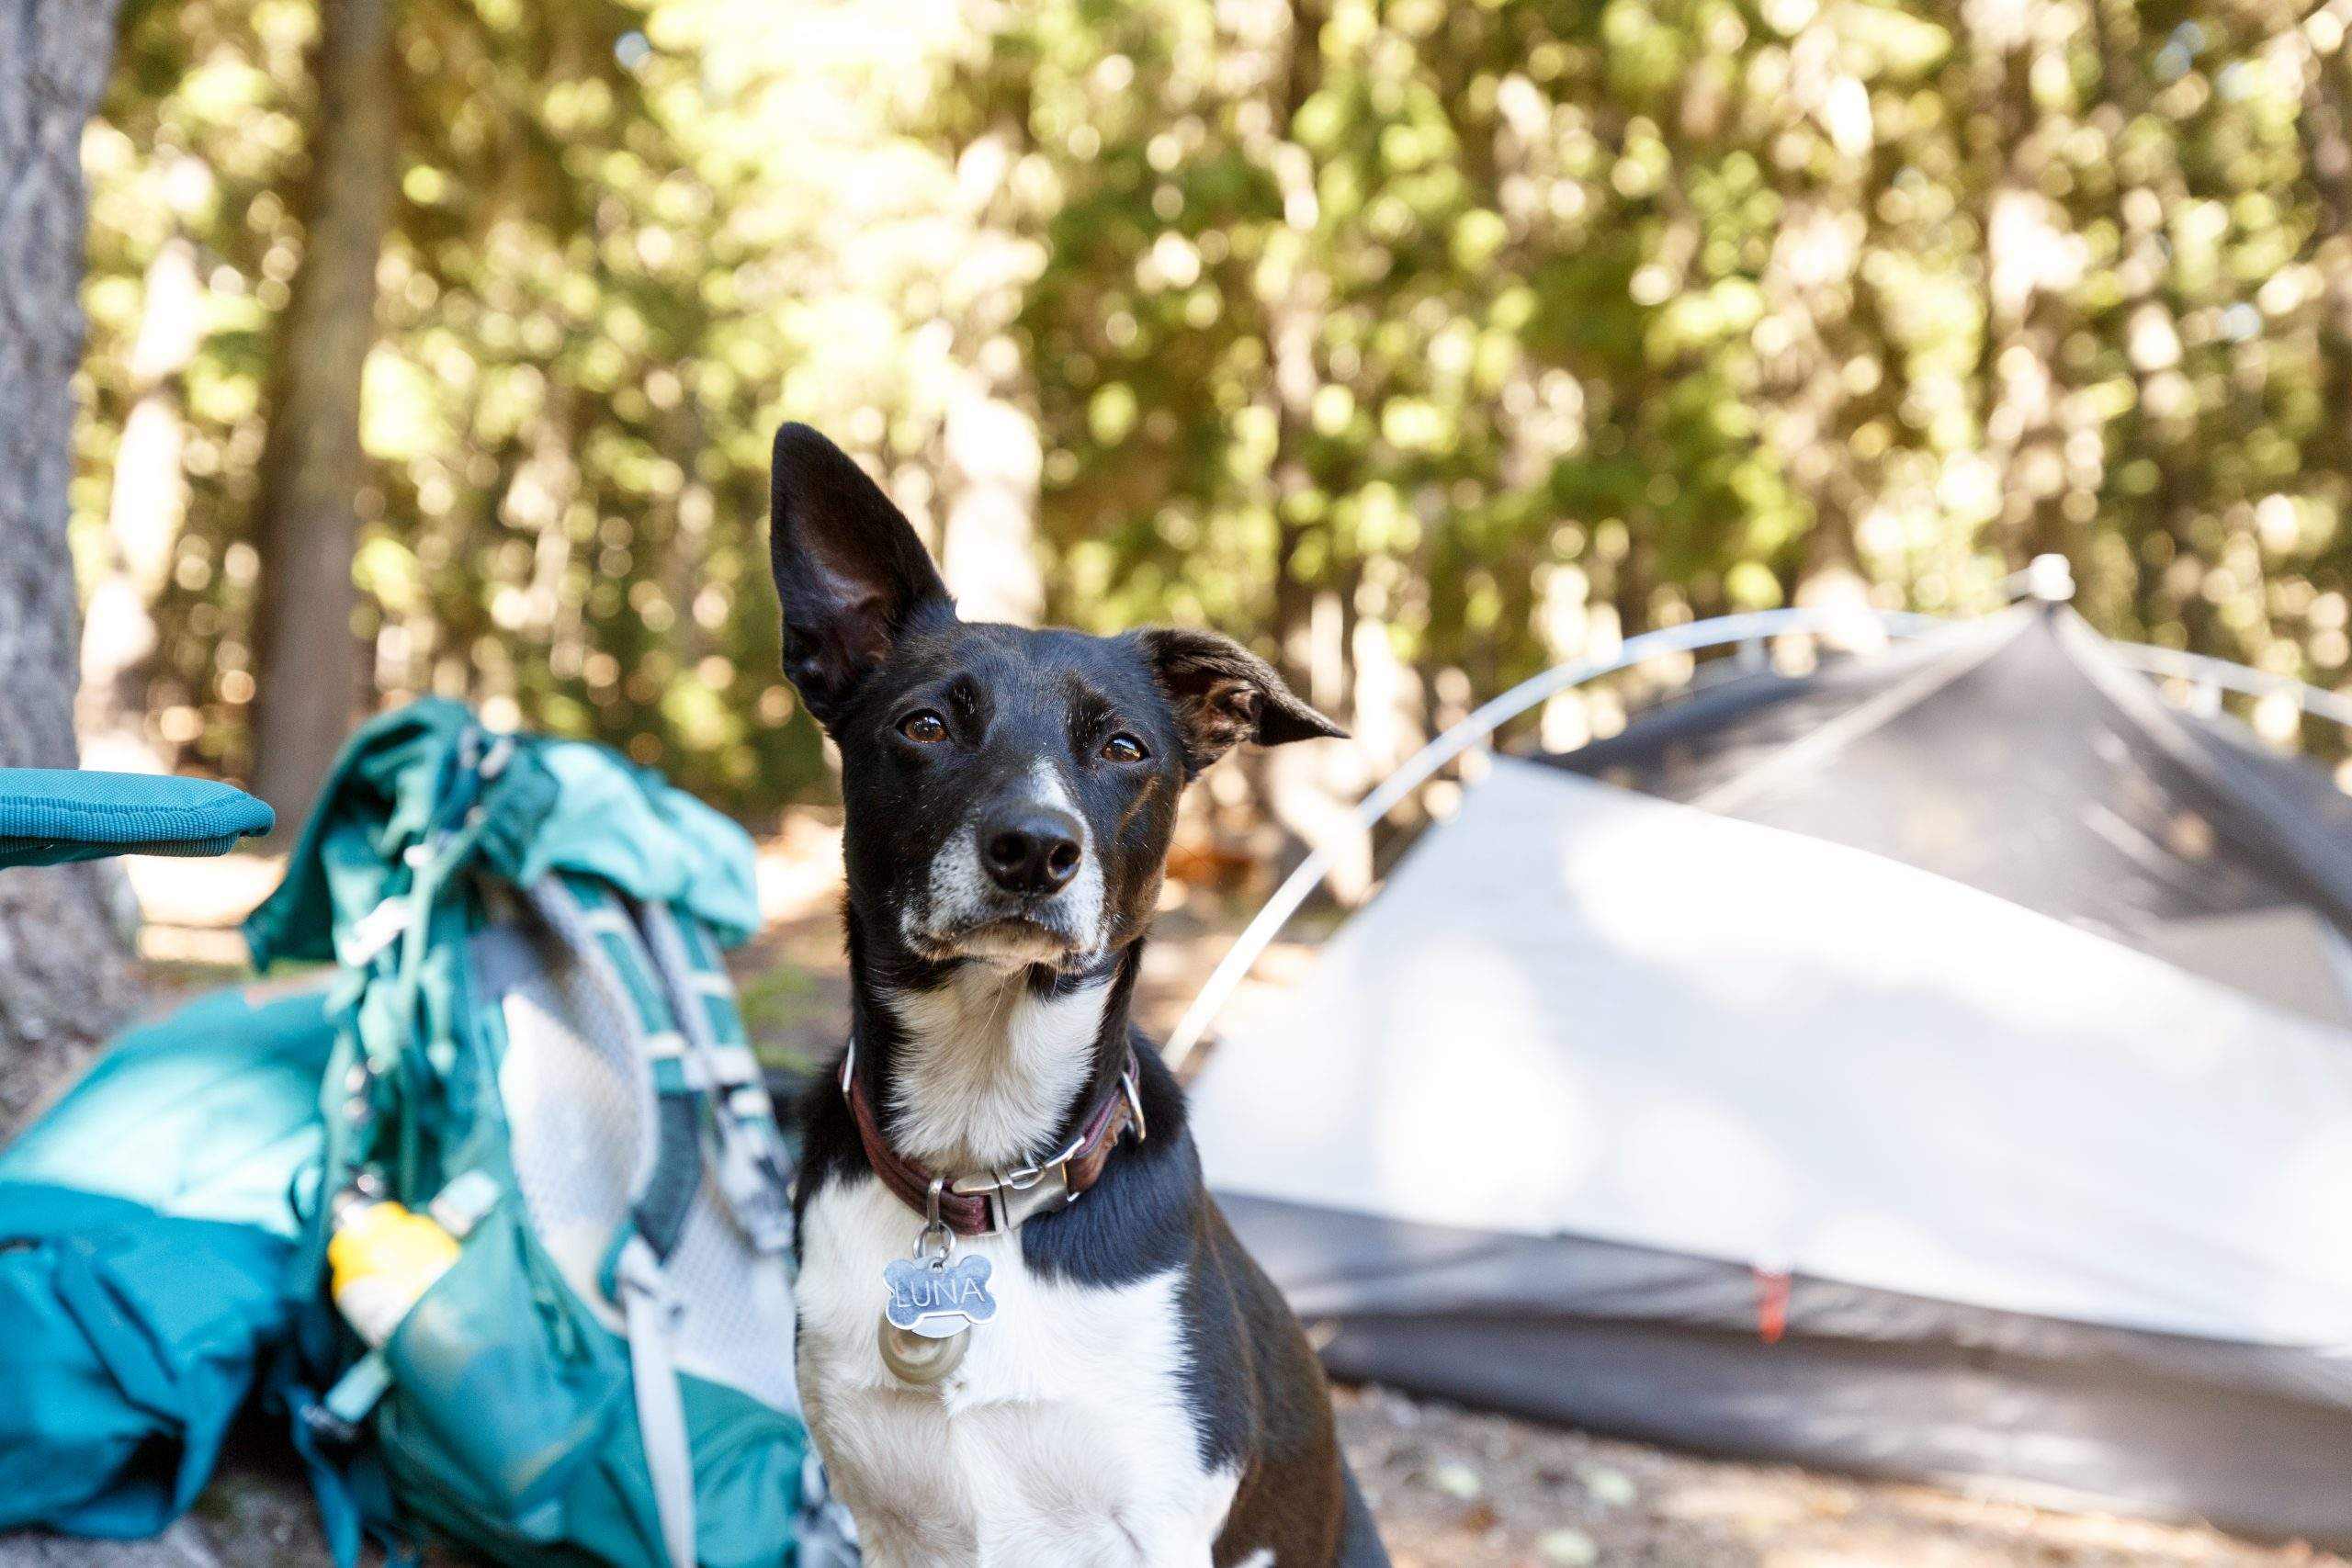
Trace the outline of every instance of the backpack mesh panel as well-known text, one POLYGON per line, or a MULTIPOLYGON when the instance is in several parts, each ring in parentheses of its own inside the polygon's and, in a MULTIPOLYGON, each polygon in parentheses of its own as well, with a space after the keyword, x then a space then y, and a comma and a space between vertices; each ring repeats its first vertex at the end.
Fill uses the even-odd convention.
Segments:
MULTIPOLYGON (((546 925, 536 933, 542 970, 511 989, 503 1003, 510 1042, 501 1073, 516 1176, 531 1222, 573 1291, 616 1331, 622 1319, 600 1289, 600 1272, 638 1189, 657 1157, 653 1077, 643 1052, 643 1008, 667 1009, 651 986, 651 959, 635 935, 589 930, 560 891, 535 890, 532 904, 546 925), (639 968, 636 985, 624 976, 628 965, 639 968)), ((791 1286, 784 1260, 752 1248, 707 1164, 685 1224, 663 1269, 680 1307, 672 1349, 680 1371, 733 1386, 781 1410, 799 1408, 794 1377, 791 1286)))
POLYGON ((628 1211, 631 1191, 654 1157, 650 1073, 634 1048, 634 1031, 582 964, 543 936, 536 944, 546 963, 508 992, 502 1002, 508 1040, 499 1074, 515 1177, 530 1223, 574 1292, 616 1331, 622 1320, 598 1287, 600 1269, 628 1211))
POLYGON ((788 1276, 780 1257, 763 1257, 753 1250, 736 1224, 715 1180, 707 1171, 689 1219, 664 1269, 684 1309, 673 1340, 680 1368, 711 1380, 730 1384, 780 1409, 798 1409, 794 1373, 793 1314, 788 1276))

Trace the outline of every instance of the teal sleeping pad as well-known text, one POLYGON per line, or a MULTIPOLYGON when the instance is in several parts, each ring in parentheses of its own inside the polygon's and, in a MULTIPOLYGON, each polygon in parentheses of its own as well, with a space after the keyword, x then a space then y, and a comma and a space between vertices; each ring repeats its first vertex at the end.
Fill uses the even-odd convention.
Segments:
POLYGON ((189 1506, 209 1474, 222 1438, 302 1306, 288 1287, 308 1173, 314 1175, 323 1141, 316 1097, 337 1036, 326 990, 317 986, 275 998, 232 991, 203 997, 123 1036, 59 1102, 0 1152, 0 1531, 33 1525, 86 1537, 144 1537, 162 1530, 189 1506))

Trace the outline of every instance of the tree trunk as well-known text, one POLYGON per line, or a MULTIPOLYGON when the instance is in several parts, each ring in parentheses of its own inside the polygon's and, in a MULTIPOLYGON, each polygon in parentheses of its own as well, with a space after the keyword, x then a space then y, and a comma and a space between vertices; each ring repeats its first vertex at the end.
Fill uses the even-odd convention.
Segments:
POLYGON ((960 302, 965 365, 948 387, 942 435, 945 457, 940 554, 942 575, 967 619, 1035 625, 1045 614, 1045 590, 1035 541, 1044 450, 1035 420, 1016 398, 1022 360, 1010 337, 1031 277, 1015 238, 1020 220, 1012 197, 1012 174, 1026 149, 1026 121, 1023 116, 999 124, 964 149, 957 164, 958 184, 970 209, 967 265, 959 270, 972 279, 971 294, 960 302))
POLYGON ((2304 175, 2321 200, 2310 257, 2326 282, 2320 321, 2320 348, 2329 418, 2324 420, 2312 445, 2318 468, 2338 491, 2352 469, 2352 278, 2346 272, 2352 265, 2352 87, 2347 87, 2346 66, 2340 46, 2324 51, 2308 48, 2303 61, 2302 113, 2296 118, 2304 151, 2304 175))
POLYGON ((1984 250, 1984 329, 1979 368, 1985 451, 1997 474, 2001 502, 1996 533, 2013 566, 2022 566, 2032 555, 2063 549, 2068 541, 2058 513, 2064 472, 2056 409, 2063 394, 2055 362, 2061 328, 2052 319, 2058 299, 2076 281, 2064 253, 2061 209, 2041 189, 2051 153, 2030 85, 2040 34, 2035 18, 2043 0, 1970 0, 1962 9, 1976 62, 1978 120, 1992 132, 1984 152, 1995 166, 1977 219, 1984 250))
POLYGON ((359 427, 361 377, 375 333, 376 271, 393 198, 396 80, 390 0, 328 0, 314 69, 317 93, 302 216, 306 248, 277 336, 257 534, 261 568, 257 596, 254 788, 277 813, 281 834, 299 828, 357 709, 360 667, 352 623, 357 599, 351 571, 358 531, 355 500, 365 478, 359 427))
MULTIPOLYGON (((1302 694, 1312 689, 1315 587, 1300 561, 1311 531, 1320 525, 1310 519, 1317 480, 1307 457, 1313 400, 1319 380, 1316 335, 1330 296, 1329 281, 1317 265, 1314 235, 1319 220, 1314 157, 1298 140, 1297 117, 1324 79, 1321 34, 1328 13, 1327 0, 1289 0, 1284 63, 1270 83, 1271 132, 1254 154, 1272 178, 1283 204, 1283 227, 1274 232, 1255 275, 1270 364, 1276 440, 1270 472, 1276 532, 1272 608, 1272 660, 1287 682, 1302 694)), ((1277 841, 1250 852, 1262 861, 1287 865, 1315 847, 1329 849, 1339 864, 1332 884, 1351 900, 1369 883, 1369 836, 1347 825, 1316 748, 1251 752, 1241 764, 1277 841)))
POLYGON ((101 574, 90 589, 84 612, 76 727, 85 759, 95 767, 137 772, 166 771, 148 736, 145 666, 158 641, 153 606, 166 584, 187 504, 183 458, 187 434, 177 382, 201 343, 201 293, 195 246, 182 234, 164 243, 145 272, 141 324, 131 350, 130 370, 138 396, 123 425, 116 455, 101 574))
MULTIPOLYGON (((74 768, 77 756, 73 723, 78 613, 67 536, 73 406, 70 382, 81 352, 84 323, 78 306, 85 210, 78 153, 85 122, 106 82, 115 14, 113 0, 48 0, 0 8, 0 766, 74 768)), ((129 998, 128 954, 113 913, 119 877, 102 865, 0 871, 0 1131, 7 1128, 77 1047, 97 1038, 129 998)))
POLYGON ((1329 14, 1324 0, 1290 0, 1286 63, 1279 84, 1272 169, 1283 196, 1289 235, 1289 265, 1276 270, 1274 292, 1264 303, 1277 418, 1276 449, 1272 464, 1277 534, 1273 611, 1276 667, 1297 690, 1306 689, 1313 588, 1302 576, 1298 558, 1311 525, 1301 514, 1315 483, 1305 452, 1311 430, 1311 405, 1318 382, 1315 335, 1329 293, 1311 254, 1317 215, 1314 162, 1298 141, 1297 118, 1322 84, 1324 71, 1321 33, 1329 14))

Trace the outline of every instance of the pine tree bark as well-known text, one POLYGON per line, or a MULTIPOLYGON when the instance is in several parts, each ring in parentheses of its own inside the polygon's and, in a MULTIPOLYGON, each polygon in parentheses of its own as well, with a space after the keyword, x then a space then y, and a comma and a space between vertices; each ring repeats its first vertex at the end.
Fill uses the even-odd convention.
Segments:
POLYGON ((1285 67, 1280 82, 1275 134, 1283 143, 1273 166, 1283 197, 1287 227, 1295 234, 1294 255, 1274 297, 1267 302, 1269 348, 1272 357, 1278 432, 1273 467, 1277 538, 1273 605, 1276 666, 1297 690, 1306 690, 1309 671, 1308 640, 1313 591, 1300 574, 1298 559, 1310 525, 1297 513, 1315 483, 1305 453, 1311 430, 1311 405, 1318 382, 1315 334, 1328 288, 1311 261, 1312 231, 1317 221, 1314 164, 1306 150, 1297 142, 1299 116, 1324 81, 1321 34, 1329 12, 1324 0, 1291 0, 1285 67))
MULTIPOLYGON (((85 335, 79 305, 85 204, 78 153, 85 125, 104 86, 111 55, 114 0, 45 0, 0 8, 0 766, 73 768, 78 760, 73 722, 78 615, 66 534, 74 410, 70 385, 85 335)), ((119 874, 87 866, 0 871, 0 1131, 5 1131, 79 1047, 98 1037, 129 999, 128 952, 116 917, 119 874)))
POLYGON ((158 644, 153 605, 166 584, 187 501, 183 462, 187 434, 178 381, 203 341, 197 248, 185 235, 175 234, 160 248, 145 272, 141 323, 130 355, 130 374, 138 395, 123 423, 114 464, 102 568, 84 604, 76 727, 85 760, 94 767, 137 772, 167 771, 148 734, 146 664, 158 644))
POLYGON ((1967 0, 1962 8, 1964 29, 1976 60, 1977 118, 1993 132, 1985 152, 1995 166, 1977 219, 1984 253, 1984 332, 1977 377, 1983 389, 1984 452, 1997 475, 2001 503, 1995 535, 2017 567, 2039 553, 2064 550, 2068 541, 2059 509, 2064 470, 2056 407, 2063 394, 2055 359, 2062 326, 2053 319, 2070 271, 2059 226, 2064 213, 2041 189, 2051 153, 2031 85, 2041 31, 2036 18, 2045 0, 1967 0))
POLYGON ((2305 176, 2320 199, 2311 257, 2326 281, 2320 322, 2320 345, 2329 417, 2315 438, 2320 468, 2340 487, 2352 473, 2352 80, 2347 80, 2347 64, 2341 43, 2330 51, 2307 50, 2303 62, 2302 112, 2296 119, 2303 148, 2305 176))
POLYGON ((257 534, 261 563, 257 594, 254 789, 277 811, 281 834, 298 829, 357 711, 361 665, 351 624, 357 599, 352 573, 358 531, 356 501, 366 476, 359 425, 362 371, 375 335, 376 272, 395 191, 395 86, 390 0, 327 0, 316 61, 310 169, 301 211, 306 248, 276 341, 257 534))
POLYGON ((942 439, 945 457, 940 558, 943 576, 967 618, 1035 626, 1045 614, 1045 592, 1035 540, 1044 452, 1035 416, 1021 405, 1016 386, 1021 359, 1009 336, 1032 277, 1017 239, 1011 178, 1026 149, 1026 116, 1008 117, 964 149, 956 173, 971 214, 961 275, 970 279, 970 293, 956 302, 965 367, 947 389, 942 439))

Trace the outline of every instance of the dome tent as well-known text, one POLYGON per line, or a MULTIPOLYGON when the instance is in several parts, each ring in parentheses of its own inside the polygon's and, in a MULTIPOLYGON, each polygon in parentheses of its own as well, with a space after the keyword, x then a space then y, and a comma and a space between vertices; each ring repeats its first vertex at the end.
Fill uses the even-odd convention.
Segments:
POLYGON ((2352 1431, 2352 1031, 2345 1028, 2352 807, 2316 770, 2267 756, 2229 721, 2177 714, 2067 609, 2037 605, 1790 678, 1758 671, 1713 684, 1567 758, 1498 761, 1290 990, 1236 1023, 1193 1090, 1193 1118, 1211 1185, 1344 1374, 1682 1446, 1931 1479, 1983 1478, 2022 1495, 2198 1517, 2260 1532, 2352 1541, 2341 1470, 2352 1431))

